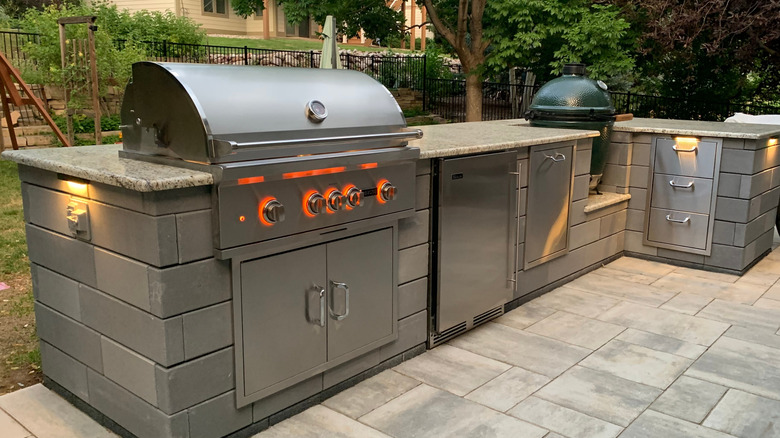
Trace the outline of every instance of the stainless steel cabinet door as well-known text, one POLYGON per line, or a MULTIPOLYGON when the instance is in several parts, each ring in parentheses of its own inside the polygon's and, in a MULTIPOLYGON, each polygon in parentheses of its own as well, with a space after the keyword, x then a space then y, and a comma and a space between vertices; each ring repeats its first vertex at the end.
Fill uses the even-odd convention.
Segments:
POLYGON ((512 299, 514 288, 514 267, 516 263, 515 249, 517 224, 516 219, 517 185, 517 152, 509 152, 442 160, 439 173, 439 230, 437 239, 438 251, 438 282, 436 320, 436 329, 439 333, 471 319, 512 299))
POLYGON ((573 151, 573 145, 564 147, 532 147, 530 156, 528 173, 529 177, 525 239, 525 269, 532 267, 566 253, 568 246, 569 212, 571 199, 573 151))
POLYGON ((393 234, 391 228, 334 242, 327 244, 328 302, 328 357, 329 361, 385 338, 394 335, 393 268, 393 234))
POLYGON ((326 249, 325 244, 308 248, 241 263, 244 379, 244 393, 249 395, 278 384, 280 389, 295 382, 296 376, 326 362, 326 332, 327 306, 325 293, 326 287, 326 249), (285 383, 289 378, 293 381, 285 383))

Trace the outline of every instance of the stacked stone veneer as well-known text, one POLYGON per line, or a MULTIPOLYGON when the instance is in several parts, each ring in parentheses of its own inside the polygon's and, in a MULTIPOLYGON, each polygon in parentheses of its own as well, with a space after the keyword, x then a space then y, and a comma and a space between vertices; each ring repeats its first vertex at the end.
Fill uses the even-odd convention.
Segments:
POLYGON ((219 437, 238 431, 245 436, 269 426, 381 370, 422 351, 426 339, 430 168, 421 165, 418 180, 418 210, 414 217, 403 221, 399 228, 399 338, 392 343, 242 409, 236 410, 230 264, 212 257, 211 222, 211 187, 202 187, 143 193, 97 183, 78 186, 65 182, 54 173, 20 165, 26 225, 44 374, 56 389, 65 389, 78 405, 106 416, 117 431, 143 437, 219 437), (89 242, 72 238, 64 214, 72 197, 88 200, 92 237, 89 242))
POLYGON ((629 203, 625 251, 632 255, 708 269, 742 273, 771 248, 780 190, 780 148, 776 145, 768 146, 768 139, 750 140, 724 138, 719 175, 711 256, 706 256, 643 245, 642 241, 645 224, 645 213, 649 180, 651 147, 654 135, 648 134, 615 133, 614 139, 631 150, 629 188, 632 197, 629 203))

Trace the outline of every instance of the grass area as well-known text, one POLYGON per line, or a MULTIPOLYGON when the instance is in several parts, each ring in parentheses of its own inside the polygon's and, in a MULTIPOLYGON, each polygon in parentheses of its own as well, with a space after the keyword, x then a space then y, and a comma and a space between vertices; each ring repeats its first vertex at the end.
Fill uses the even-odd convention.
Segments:
MULTIPOLYGON (((208 36, 206 44, 213 45, 235 47, 243 47, 279 50, 293 50, 298 51, 321 50, 323 45, 321 41, 312 39, 296 38, 273 38, 268 40, 236 37, 224 37, 208 36)), ((347 45, 339 44, 340 49, 356 50, 368 52, 378 52, 387 51, 387 48, 370 46, 356 45, 347 45)), ((409 50, 391 49, 395 52, 402 52, 406 53, 410 52, 409 50)))
POLYGON ((34 303, 25 235, 22 200, 16 164, 6 161, 0 161, 0 283, 0 351, 0 394, 23 388, 40 381, 40 352, 35 328, 34 303))

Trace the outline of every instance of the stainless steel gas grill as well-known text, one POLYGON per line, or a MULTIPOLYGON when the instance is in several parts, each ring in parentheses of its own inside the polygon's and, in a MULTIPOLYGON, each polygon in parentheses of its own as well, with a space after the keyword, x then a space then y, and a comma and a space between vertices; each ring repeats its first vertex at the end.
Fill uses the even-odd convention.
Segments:
POLYGON ((392 341, 397 337, 397 221, 414 213, 415 167, 420 150, 406 146, 408 139, 422 136, 420 131, 407 130, 404 117, 391 94, 374 79, 354 71, 148 63, 135 64, 132 82, 127 88, 122 111, 124 157, 208 170, 214 175, 213 203, 213 237, 216 257, 231 262, 234 305, 237 401, 239 407, 267 396, 392 341))

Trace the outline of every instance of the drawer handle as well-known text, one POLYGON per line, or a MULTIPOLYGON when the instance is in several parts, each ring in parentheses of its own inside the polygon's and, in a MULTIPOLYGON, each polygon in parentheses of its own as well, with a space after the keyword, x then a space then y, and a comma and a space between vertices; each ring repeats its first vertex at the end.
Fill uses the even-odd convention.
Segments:
POLYGON ((674 180, 670 180, 669 182, 670 186, 671 186, 675 188, 691 188, 694 186, 694 182, 693 180, 686 184, 677 184, 674 180))
POLYGON ((552 155, 546 155, 545 153, 545 159, 550 159, 554 162, 558 162, 565 161, 566 157, 563 153, 556 152, 554 156, 552 155))
POLYGON ((677 223, 682 223, 680 224, 688 223, 690 220, 690 216, 688 216, 683 219, 673 219, 669 213, 667 216, 666 214, 666 220, 670 222, 677 223))
POLYGON ((696 152, 698 148, 698 146, 697 145, 693 145, 691 148, 687 149, 682 149, 678 148, 677 144, 674 144, 672 147, 674 151, 679 152, 696 152))
POLYGON ((329 313, 332 318, 337 321, 344 320, 349 314, 349 303, 350 293, 348 285, 346 283, 331 281, 331 290, 332 296, 331 299, 335 298, 333 295, 335 295, 335 289, 343 289, 345 297, 344 300, 345 306, 345 310, 343 314, 336 313, 333 309, 329 307, 329 313))

